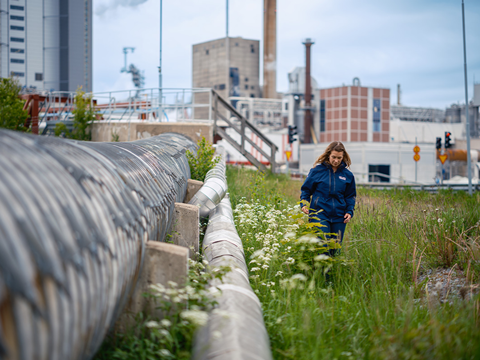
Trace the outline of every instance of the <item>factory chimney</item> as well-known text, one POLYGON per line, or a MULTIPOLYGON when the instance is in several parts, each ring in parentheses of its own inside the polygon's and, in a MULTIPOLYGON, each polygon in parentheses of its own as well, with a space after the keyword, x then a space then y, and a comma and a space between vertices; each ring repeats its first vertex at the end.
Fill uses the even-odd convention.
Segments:
POLYGON ((310 55, 310 51, 311 47, 314 43, 309 37, 302 43, 305 45, 306 51, 305 89, 305 103, 304 107, 305 111, 304 118, 304 143, 308 144, 312 142, 312 124, 313 126, 311 107, 311 86, 310 55))
POLYGON ((263 64, 263 98, 277 98, 276 85, 276 0, 264 0, 264 36, 263 49, 264 53, 263 64))
POLYGON ((400 84, 397 84, 397 105, 400 106, 401 106, 401 91, 400 84))

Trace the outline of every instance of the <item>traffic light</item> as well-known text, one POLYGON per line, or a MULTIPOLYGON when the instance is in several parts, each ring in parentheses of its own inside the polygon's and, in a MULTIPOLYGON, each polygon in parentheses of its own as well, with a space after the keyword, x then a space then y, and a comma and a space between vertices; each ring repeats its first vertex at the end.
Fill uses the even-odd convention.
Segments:
POLYGON ((436 140, 436 149, 440 150, 442 146, 442 141, 441 137, 437 137, 436 140))
POLYGON ((288 125, 288 141, 291 145, 294 141, 297 141, 297 139, 293 137, 295 136, 293 135, 297 135, 297 126, 288 125))
POLYGON ((445 132, 445 149, 452 147, 451 140, 451 133, 449 132, 445 132))

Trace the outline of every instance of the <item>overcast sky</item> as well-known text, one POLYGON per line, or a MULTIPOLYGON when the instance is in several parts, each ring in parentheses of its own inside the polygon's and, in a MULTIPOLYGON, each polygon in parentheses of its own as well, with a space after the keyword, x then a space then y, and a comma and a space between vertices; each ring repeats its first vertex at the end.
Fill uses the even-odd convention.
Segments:
MULTIPOLYGON (((391 89, 391 102, 395 104, 397 83, 402 86, 402 104, 410 106, 428 106, 444 108, 455 102, 465 102, 464 81, 461 0, 277 0, 277 91, 284 92, 288 89, 287 73, 297 66, 304 66, 305 57, 302 39, 309 37, 315 40, 312 50, 312 75, 321 87, 339 86, 352 83, 353 77, 359 77, 363 86, 387 87, 391 89)), ((128 63, 132 63, 145 72, 146 87, 158 87, 159 41, 159 0, 94 0, 93 44, 94 92, 134 88, 130 75, 120 73, 123 63, 122 47, 135 47, 135 52, 128 57, 128 63)), ((163 86, 170 88, 190 88, 192 84, 192 45, 225 36, 225 0, 164 0, 163 5, 163 86)), ((263 41, 263 0, 230 0, 230 35, 263 41)), ((469 97, 473 97, 473 78, 480 84, 480 0, 465 0, 469 97)))

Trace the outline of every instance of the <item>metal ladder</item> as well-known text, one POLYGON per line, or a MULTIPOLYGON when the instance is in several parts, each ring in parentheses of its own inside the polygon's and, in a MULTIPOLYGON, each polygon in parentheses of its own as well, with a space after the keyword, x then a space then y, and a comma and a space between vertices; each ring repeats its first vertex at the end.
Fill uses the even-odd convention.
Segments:
POLYGON ((261 170, 266 170, 266 166, 245 149, 245 143, 247 142, 263 156, 269 161, 272 173, 275 173, 275 155, 277 148, 275 144, 262 133, 250 122, 244 117, 227 101, 219 95, 216 91, 212 89, 212 99, 211 103, 212 109, 212 115, 214 122, 214 134, 219 136, 230 144, 238 151, 252 164, 261 170), (225 129, 217 124, 218 120, 222 120, 226 122, 230 128, 234 129, 241 137, 240 144, 230 136, 227 133, 225 129), (247 129, 258 137, 263 143, 269 147, 268 154, 245 134, 247 129), (230 118, 228 118, 222 114, 222 111, 230 112, 231 116, 230 118), (233 116, 236 120, 232 119, 233 116))

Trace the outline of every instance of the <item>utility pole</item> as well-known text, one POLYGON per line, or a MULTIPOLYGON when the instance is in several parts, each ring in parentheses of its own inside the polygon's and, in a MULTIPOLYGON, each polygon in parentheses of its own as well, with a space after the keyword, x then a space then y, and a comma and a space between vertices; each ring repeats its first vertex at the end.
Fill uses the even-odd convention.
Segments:
POLYGON ((464 4, 464 0, 462 0, 462 12, 463 34, 464 61, 465 92, 466 119, 467 151, 467 157, 468 179, 468 189, 469 195, 472 195, 472 181, 471 166, 470 143, 470 121, 469 117, 468 88, 467 68, 466 47, 465 25, 464 4))
POLYGON ((227 101, 230 94, 230 56, 229 35, 229 0, 226 0, 226 85, 225 83, 226 89, 226 97, 227 101))
POLYGON ((164 0, 160 0, 160 34, 160 38, 159 43, 160 47, 159 56, 159 65, 158 69, 159 73, 159 111, 158 118, 159 118, 161 122, 163 118, 163 107, 162 109, 163 96, 162 85, 163 87, 162 80, 162 1, 164 0))

